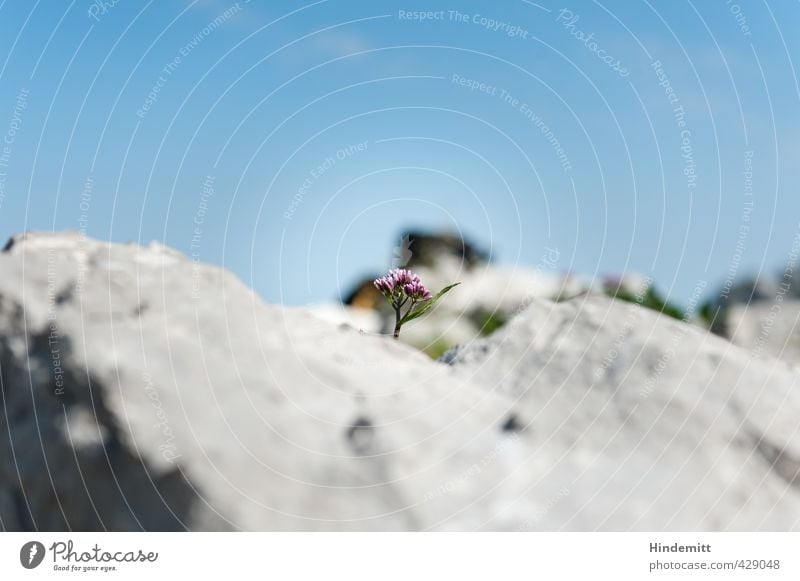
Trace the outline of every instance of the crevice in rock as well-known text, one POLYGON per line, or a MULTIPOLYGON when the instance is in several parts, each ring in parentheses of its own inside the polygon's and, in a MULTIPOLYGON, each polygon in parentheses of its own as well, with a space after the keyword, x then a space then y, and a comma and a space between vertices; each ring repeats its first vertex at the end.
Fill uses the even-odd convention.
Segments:
POLYGON ((74 299, 75 285, 71 284, 70 285, 61 290, 55 297, 55 302, 57 305, 61 305, 74 299))
POLYGON ((792 487, 800 487, 800 461, 787 453, 785 449, 779 447, 766 440, 763 436, 756 438, 756 449, 767 461, 770 465, 771 469, 780 477, 789 483, 792 487))
POLYGON ((373 446, 374 438, 374 428, 370 420, 363 416, 359 416, 347 430, 347 437, 357 454, 364 455, 368 454, 373 446))
POLYGON ((525 426, 521 422, 516 413, 511 413, 501 427, 502 432, 518 432, 522 430, 525 426))

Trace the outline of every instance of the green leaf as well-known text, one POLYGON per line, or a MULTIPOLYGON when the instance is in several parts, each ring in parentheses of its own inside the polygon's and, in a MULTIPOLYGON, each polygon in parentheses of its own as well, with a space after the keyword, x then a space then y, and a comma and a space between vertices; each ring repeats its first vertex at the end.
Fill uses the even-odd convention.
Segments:
POLYGON ((462 283, 458 282, 445 287, 440 292, 435 295, 429 303, 433 304, 440 300, 444 295, 455 287, 462 283))
POLYGON ((407 313, 400 321, 400 325, 404 325, 404 324, 413 320, 421 316, 430 309, 432 305, 432 301, 427 301, 424 305, 412 312, 407 313))
POLYGON ((412 312, 407 313, 400 321, 400 326, 423 315, 435 305, 445 294, 461 283, 454 283, 454 284, 447 286, 434 296, 433 296, 431 300, 424 303, 423 305, 412 312))

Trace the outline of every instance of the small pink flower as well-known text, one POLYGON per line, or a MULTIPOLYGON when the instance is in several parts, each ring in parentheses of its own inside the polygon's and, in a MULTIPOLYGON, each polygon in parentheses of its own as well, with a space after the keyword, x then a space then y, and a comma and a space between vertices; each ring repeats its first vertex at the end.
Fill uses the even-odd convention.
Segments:
POLYGON ((376 289, 385 295, 390 295, 394 292, 395 286, 394 281, 389 277, 382 277, 377 279, 373 283, 376 289))
POLYGON ((415 300, 420 301, 427 301, 431 299, 432 295, 424 285, 420 282, 412 282, 407 284, 403 287, 406 295, 415 300))
POLYGON ((419 277, 412 272, 406 269, 394 269, 390 271, 388 276, 392 278, 396 284, 402 286, 415 282, 421 282, 419 277))
POLYGON ((421 282, 419 276, 406 269, 392 269, 386 276, 378 278, 373 283, 376 289, 385 295, 391 295, 404 290, 408 287, 414 289, 413 293, 406 292, 407 295, 416 298, 422 296, 427 292, 421 282))
POLYGON ((385 276, 375 279, 373 283, 376 289, 382 293, 395 311, 395 322, 394 337, 397 338, 403 324, 424 314, 445 294, 459 283, 450 285, 438 293, 435 298, 432 294, 423 284, 419 276, 406 269, 393 269, 385 276))

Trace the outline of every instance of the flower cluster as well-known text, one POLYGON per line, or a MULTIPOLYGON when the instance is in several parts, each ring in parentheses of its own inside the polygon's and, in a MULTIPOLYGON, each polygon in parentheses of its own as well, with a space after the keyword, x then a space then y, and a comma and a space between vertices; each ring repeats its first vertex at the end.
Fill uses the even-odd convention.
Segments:
POLYGON ((393 269, 385 276, 376 279, 373 283, 376 289, 382 293, 395 312, 394 338, 398 338, 402 325, 423 315, 436 304, 438 300, 458 284, 447 286, 435 296, 424 286, 419 276, 406 269, 393 269))
POLYGON ((388 298, 399 299, 401 302, 406 296, 416 302, 432 300, 432 295, 423 284, 419 276, 408 270, 404 269, 393 269, 386 276, 379 278, 374 281, 375 288, 388 298))

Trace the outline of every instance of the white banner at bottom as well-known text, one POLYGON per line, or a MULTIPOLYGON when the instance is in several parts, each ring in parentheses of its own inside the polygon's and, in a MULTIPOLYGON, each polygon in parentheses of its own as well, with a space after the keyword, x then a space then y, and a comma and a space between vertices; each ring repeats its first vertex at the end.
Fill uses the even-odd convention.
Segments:
POLYGON ((229 579, 258 579, 347 581, 376 580, 418 581, 452 579, 612 579, 616 580, 671 579, 756 579, 768 581, 800 579, 799 533, 4 533, 0 535, 0 573, 3 579, 81 579, 136 580, 175 579, 185 574, 222 575, 229 579))

